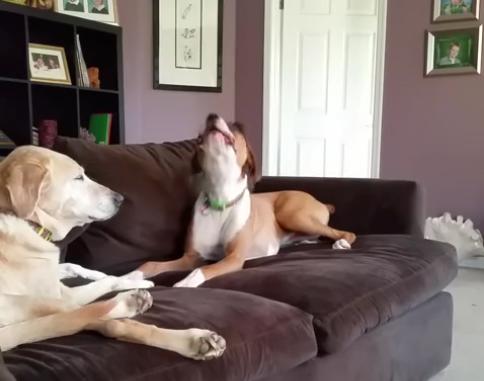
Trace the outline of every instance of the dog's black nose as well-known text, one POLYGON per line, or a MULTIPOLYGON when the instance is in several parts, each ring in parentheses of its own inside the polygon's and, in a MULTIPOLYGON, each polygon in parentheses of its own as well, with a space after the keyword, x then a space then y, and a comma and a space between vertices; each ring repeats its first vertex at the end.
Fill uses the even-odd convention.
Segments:
POLYGON ((123 203, 124 199, 124 198, 121 194, 114 192, 113 193, 113 200, 116 206, 119 207, 123 203))

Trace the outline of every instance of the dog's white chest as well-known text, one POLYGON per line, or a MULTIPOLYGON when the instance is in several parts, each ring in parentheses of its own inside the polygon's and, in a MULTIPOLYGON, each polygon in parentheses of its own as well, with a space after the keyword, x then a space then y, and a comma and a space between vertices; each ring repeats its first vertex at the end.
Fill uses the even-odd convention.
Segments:
POLYGON ((250 214, 250 196, 248 191, 237 204, 223 211, 219 211, 205 208, 205 199, 200 196, 196 203, 192 231, 193 243, 194 250, 200 254, 205 260, 221 260, 224 256, 224 248, 244 226, 248 219, 250 214))

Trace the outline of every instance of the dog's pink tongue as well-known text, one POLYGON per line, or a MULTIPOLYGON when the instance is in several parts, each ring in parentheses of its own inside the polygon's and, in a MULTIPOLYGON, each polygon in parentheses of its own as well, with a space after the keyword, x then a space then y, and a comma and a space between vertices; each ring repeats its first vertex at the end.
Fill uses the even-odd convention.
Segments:
POLYGON ((215 140, 219 141, 220 142, 224 142, 225 140, 225 136, 220 132, 218 131, 214 133, 214 136, 215 140))

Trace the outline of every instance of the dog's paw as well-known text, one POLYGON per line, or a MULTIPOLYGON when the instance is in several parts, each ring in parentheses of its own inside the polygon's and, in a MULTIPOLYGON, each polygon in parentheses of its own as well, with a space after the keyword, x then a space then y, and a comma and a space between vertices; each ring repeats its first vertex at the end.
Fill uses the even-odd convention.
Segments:
POLYGON ((134 270, 136 271, 133 271, 120 277, 122 279, 124 279, 134 281, 140 281, 144 280, 144 273, 138 270, 134 270))
POLYGON ((333 249, 340 250, 347 250, 351 249, 351 244, 345 239, 340 239, 333 244, 333 249))
POLYGON ((197 287, 206 281, 206 279, 201 269, 195 269, 186 277, 182 280, 175 284, 173 287, 182 287, 193 288, 197 287))
POLYGON ((154 283, 152 281, 144 280, 135 280, 127 279, 123 277, 121 277, 116 279, 113 286, 113 291, 116 291, 132 289, 145 289, 154 287, 154 283))
POLYGON ((135 316, 143 313, 149 309, 153 303, 153 299, 151 295, 148 291, 144 290, 131 290, 118 294, 114 299, 116 303, 115 307, 111 310, 109 314, 109 318, 114 319, 127 318, 131 318, 135 316))
POLYGON ((210 360, 222 356, 226 348, 226 343, 225 339, 216 333, 208 330, 190 329, 188 331, 189 336, 188 339, 188 352, 184 356, 197 360, 210 360))
POLYGON ((59 279, 67 279, 79 277, 89 280, 97 281, 102 279, 108 277, 108 275, 98 271, 86 269, 79 265, 70 263, 63 263, 59 265, 59 279))

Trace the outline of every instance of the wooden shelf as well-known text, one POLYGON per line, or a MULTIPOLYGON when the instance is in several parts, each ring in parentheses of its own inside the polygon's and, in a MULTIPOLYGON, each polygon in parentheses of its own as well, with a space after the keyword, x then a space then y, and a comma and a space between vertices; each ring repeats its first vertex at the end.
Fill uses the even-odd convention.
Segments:
POLYGON ((78 137, 81 126, 86 127, 91 114, 95 112, 113 112, 113 120, 111 142, 115 144, 124 142, 123 80, 122 53, 122 32, 120 27, 88 20, 0 1, 0 108, 2 112, 0 119, 0 127, 17 145, 32 144, 32 127, 37 125, 43 119, 54 119, 58 121, 59 135, 78 137), (28 43, 37 43, 63 47, 66 53, 67 62, 73 84, 69 85, 33 81, 29 80, 28 57, 28 43), (83 52, 87 66, 98 66, 100 70, 101 89, 79 86, 75 55, 75 35, 79 35, 83 52))

